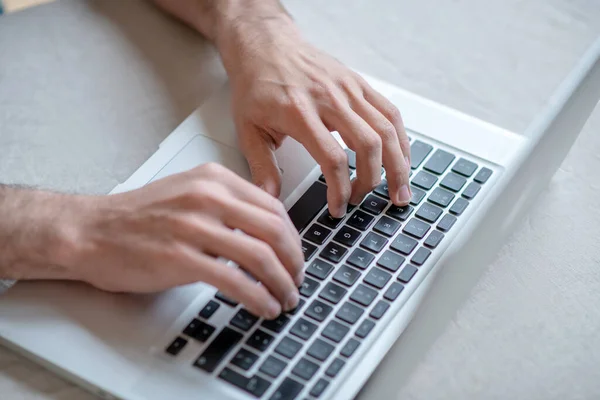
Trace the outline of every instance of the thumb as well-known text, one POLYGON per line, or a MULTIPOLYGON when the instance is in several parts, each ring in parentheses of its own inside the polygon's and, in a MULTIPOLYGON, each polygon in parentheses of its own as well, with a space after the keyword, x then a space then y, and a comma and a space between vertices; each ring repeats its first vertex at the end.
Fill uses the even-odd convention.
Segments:
POLYGON ((252 176, 253 183, 273 196, 277 198, 279 196, 281 188, 281 173, 278 166, 274 151, 276 146, 270 136, 253 124, 247 125, 240 130, 240 142, 242 150, 248 162, 252 176))

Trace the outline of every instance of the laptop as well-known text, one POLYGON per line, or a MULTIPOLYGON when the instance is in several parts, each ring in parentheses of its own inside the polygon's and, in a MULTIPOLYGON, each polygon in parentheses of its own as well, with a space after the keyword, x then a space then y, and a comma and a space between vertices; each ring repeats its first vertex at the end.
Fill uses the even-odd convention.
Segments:
MULTIPOLYGON (((73 282, 21 282, 0 299, 0 335, 2 343, 105 399, 349 399, 355 397, 376 369, 379 381, 394 382, 397 372, 415 347, 399 340, 425 299, 436 297, 443 303, 449 283, 435 279, 444 270, 456 276, 484 268, 551 179, 600 98, 600 39, 592 46, 561 85, 525 135, 517 135, 365 75, 365 79, 401 110, 411 141, 411 180, 413 196, 410 206, 398 207, 389 202, 383 169, 382 183, 340 221, 328 215, 325 194, 327 184, 312 157, 297 143, 290 139, 276 152, 283 176, 282 200, 302 238, 306 278, 300 289, 301 303, 295 310, 268 321, 256 317, 209 285, 196 283, 153 295, 113 295, 73 282), (388 368, 378 368, 383 361, 388 368)), ((127 181, 117 186, 112 193, 131 190, 207 162, 219 162, 249 180, 249 170, 238 148, 228 104, 228 89, 223 87, 166 138, 157 151, 127 181)), ((386 388, 370 387, 364 398, 382 398, 386 388)), ((348 150, 350 172, 355 170, 353 153, 348 150)), ((421 333, 426 336, 428 327, 420 324, 421 333)))

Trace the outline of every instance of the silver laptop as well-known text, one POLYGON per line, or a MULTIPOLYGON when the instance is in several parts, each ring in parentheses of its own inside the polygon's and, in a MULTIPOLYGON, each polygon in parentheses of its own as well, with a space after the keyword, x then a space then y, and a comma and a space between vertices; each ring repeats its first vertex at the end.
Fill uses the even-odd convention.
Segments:
MULTIPOLYGON (((348 399, 356 396, 386 355, 387 368, 376 373, 391 382, 414 345, 397 342, 426 296, 444 296, 444 282, 434 282, 441 268, 462 273, 485 266, 558 168, 600 97, 600 40, 582 58, 525 135, 517 135, 399 89, 371 77, 364 77, 401 110, 411 139, 413 199, 409 207, 395 207, 389 200, 383 171, 383 182, 342 220, 331 218, 326 209, 326 184, 317 165, 303 148, 289 139, 276 155, 283 172, 282 199, 303 239, 306 275, 298 308, 269 322, 256 317, 212 287, 199 282, 156 295, 138 296, 108 294, 78 283, 58 282, 19 283, 0 299, 0 335, 3 343, 104 398, 135 399, 348 399)), ((228 91, 225 87, 188 118, 161 144, 159 150, 113 193, 127 191, 207 162, 218 162, 249 179, 249 171, 238 149, 228 104, 228 91)), ((388 388, 370 386, 367 398, 381 398, 388 388)), ((353 153, 349 151, 349 169, 354 172, 353 153)))

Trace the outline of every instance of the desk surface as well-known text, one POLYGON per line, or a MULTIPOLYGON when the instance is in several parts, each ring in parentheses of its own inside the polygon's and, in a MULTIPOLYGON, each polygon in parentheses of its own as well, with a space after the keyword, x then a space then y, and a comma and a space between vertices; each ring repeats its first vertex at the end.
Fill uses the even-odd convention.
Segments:
MULTIPOLYGON (((160 141, 199 104, 225 76, 213 49, 191 31, 166 18, 140 1, 112 2, 68 0, 0 18, 0 180, 75 192, 105 193, 129 176, 154 151, 160 141)), ((596 173, 600 167, 600 117, 598 109, 546 192, 453 317, 418 360, 393 360, 401 368, 411 368, 408 378, 389 387, 390 398, 417 399, 478 398, 552 399, 600 397, 600 243, 600 184, 596 173)), ((550 93, 600 31, 600 2, 587 0, 463 0, 459 2, 421 1, 417 2, 379 1, 386 7, 377 8, 370 2, 355 0, 291 0, 286 3, 309 39, 351 66, 516 132, 523 131, 550 93)), ((91 399, 78 389, 7 350, 0 348, 0 394, 9 399, 91 399)), ((384 374, 376 373, 368 386, 390 384, 384 374)), ((409 327, 406 336, 419 334, 409 327)))

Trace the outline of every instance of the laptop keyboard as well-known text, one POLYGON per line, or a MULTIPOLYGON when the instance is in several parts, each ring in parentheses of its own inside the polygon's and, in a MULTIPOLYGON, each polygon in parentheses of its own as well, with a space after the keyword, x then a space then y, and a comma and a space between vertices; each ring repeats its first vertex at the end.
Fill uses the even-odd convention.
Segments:
MULTIPOLYGON (((326 182, 322 175, 289 210, 290 218, 302 236, 302 248, 306 264, 306 278, 299 290, 301 298, 298 308, 271 321, 258 318, 219 292, 197 314, 165 350, 172 356, 177 356, 191 340, 205 345, 192 366, 208 373, 214 373, 221 379, 255 397, 273 400, 291 400, 303 393, 309 398, 319 398, 376 327, 390 307, 427 261, 491 176, 490 169, 420 140, 411 140, 411 189, 413 194, 410 205, 401 208, 390 203, 386 179, 357 207, 349 206, 347 216, 342 219, 333 219, 326 209, 326 182), (232 316, 227 327, 211 325, 211 317, 221 307, 230 308, 232 316)), ((356 167, 354 154, 349 152, 349 168, 353 175, 356 167)))

